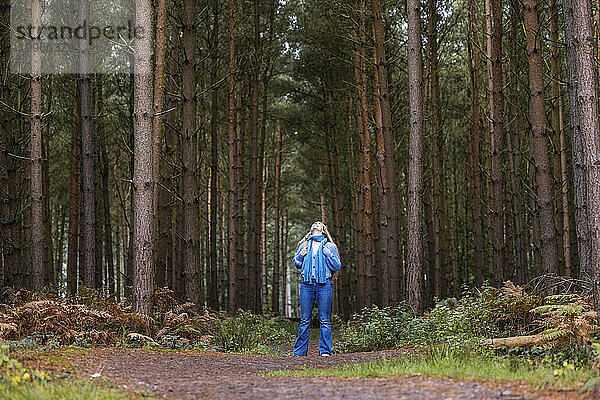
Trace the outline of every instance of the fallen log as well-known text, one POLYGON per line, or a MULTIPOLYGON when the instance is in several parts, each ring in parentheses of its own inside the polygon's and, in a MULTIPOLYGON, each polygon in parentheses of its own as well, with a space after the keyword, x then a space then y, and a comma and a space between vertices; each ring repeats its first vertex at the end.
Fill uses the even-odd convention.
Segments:
POLYGON ((506 347, 519 347, 532 346, 544 344, 550 341, 548 337, 538 334, 539 335, 519 336, 503 338, 486 339, 483 344, 489 345, 495 348, 506 347))

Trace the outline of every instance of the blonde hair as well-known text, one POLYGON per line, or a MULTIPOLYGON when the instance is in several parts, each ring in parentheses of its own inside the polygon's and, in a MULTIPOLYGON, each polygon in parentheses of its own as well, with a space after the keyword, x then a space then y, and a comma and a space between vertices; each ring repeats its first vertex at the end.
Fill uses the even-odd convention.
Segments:
MULTIPOLYGON (((314 225, 316 223, 321 223, 321 224, 323 228, 322 232, 327 238, 328 242, 329 242, 335 245, 335 244, 329 232, 327 227, 323 222, 319 221, 314 221, 316 222, 312 224, 314 225)), ((311 235, 312 229, 298 242, 297 248, 298 247, 304 242, 308 240, 308 239, 311 235)))

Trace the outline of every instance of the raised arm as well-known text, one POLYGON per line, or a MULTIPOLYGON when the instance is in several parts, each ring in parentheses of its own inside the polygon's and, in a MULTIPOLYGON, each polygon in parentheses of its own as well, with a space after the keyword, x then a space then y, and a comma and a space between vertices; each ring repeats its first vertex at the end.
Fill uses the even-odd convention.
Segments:
POLYGON ((324 256, 325 254, 327 264, 331 270, 336 271, 341 268, 341 263, 337 247, 334 243, 329 242, 324 245, 323 251, 324 256))

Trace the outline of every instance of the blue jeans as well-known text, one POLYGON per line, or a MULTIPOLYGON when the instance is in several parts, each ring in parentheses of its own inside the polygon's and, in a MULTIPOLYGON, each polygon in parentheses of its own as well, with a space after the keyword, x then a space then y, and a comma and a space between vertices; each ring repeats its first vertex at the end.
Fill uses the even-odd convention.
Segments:
POLYGON ((312 311, 316 300, 318 311, 320 327, 319 344, 319 350, 320 354, 331 354, 332 338, 332 334, 330 322, 330 313, 333 293, 331 279, 324 283, 310 283, 302 282, 300 290, 300 299, 301 317, 298 336, 294 346, 293 353, 297 356, 305 356, 307 352, 309 340, 309 329, 312 316, 312 311))

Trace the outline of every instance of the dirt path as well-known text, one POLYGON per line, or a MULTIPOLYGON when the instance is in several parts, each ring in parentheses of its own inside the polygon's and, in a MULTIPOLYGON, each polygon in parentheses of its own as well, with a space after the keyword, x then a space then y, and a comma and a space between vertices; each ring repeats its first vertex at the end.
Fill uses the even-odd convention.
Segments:
POLYGON ((90 374, 98 373, 114 382, 117 387, 133 390, 141 390, 159 398, 178 399, 262 399, 333 398, 356 399, 438 399, 443 400, 474 399, 577 399, 585 397, 573 391, 557 392, 532 390, 518 383, 506 383, 482 382, 412 376, 381 378, 309 378, 267 377, 256 375, 261 373, 304 366, 323 367, 399 356, 397 351, 335 355, 327 358, 311 353, 306 357, 238 355, 209 352, 173 352, 117 349, 109 348, 92 350, 84 355, 79 355, 70 361, 73 365, 90 374))

